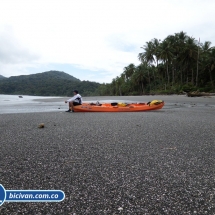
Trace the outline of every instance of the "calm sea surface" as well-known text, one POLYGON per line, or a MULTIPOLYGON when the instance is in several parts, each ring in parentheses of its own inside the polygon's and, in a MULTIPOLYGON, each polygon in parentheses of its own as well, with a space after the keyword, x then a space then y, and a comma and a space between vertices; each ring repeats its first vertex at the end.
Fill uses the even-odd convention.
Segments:
POLYGON ((51 97, 31 96, 25 96, 24 94, 23 98, 19 98, 19 96, 17 95, 4 95, 0 94, 0 114, 11 113, 19 113, 38 112, 56 111, 60 111, 61 105, 64 109, 68 108, 64 106, 63 99, 62 100, 62 101, 47 103, 48 102, 43 102, 42 100, 58 98, 58 99, 61 97, 51 97), (39 101, 36 100, 39 99, 39 101))

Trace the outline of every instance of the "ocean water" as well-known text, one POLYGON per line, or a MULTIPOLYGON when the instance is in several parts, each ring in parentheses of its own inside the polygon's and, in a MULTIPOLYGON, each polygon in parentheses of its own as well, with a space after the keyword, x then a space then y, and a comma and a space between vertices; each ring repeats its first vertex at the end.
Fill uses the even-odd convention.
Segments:
POLYGON ((62 108, 66 110, 68 108, 67 107, 64 102, 64 99, 59 97, 52 97, 32 96, 25 96, 24 94, 23 98, 19 98, 19 96, 17 95, 4 95, 0 94, 0 114, 13 113, 19 113, 38 112, 43 112, 58 111, 62 111, 61 107, 62 108), (49 102, 44 102, 48 99, 57 99, 57 101, 49 102))
POLYGON ((61 98, 59 97, 50 97, 34 96, 26 96, 28 95, 21 96, 24 98, 19 98, 19 96, 17 95, 4 95, 0 94, 0 103, 4 103, 5 101, 5 105, 7 103, 18 103, 16 102, 20 103, 33 102, 33 100, 38 99, 56 98, 61 98))

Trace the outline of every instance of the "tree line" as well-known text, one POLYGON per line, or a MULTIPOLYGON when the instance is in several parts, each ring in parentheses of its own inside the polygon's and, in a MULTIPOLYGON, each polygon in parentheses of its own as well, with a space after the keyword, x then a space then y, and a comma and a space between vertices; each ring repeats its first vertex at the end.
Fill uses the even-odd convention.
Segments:
POLYGON ((214 91, 215 73, 215 49, 210 41, 206 41, 203 43, 196 39, 187 35, 184 31, 167 36, 163 41, 155 38, 150 41, 146 42, 138 56, 140 63, 139 65, 130 64, 124 68, 121 74, 112 80, 112 82, 108 84, 102 84, 97 90, 97 94, 102 95, 130 95, 153 94, 169 94, 187 92, 191 91, 210 92, 214 91))

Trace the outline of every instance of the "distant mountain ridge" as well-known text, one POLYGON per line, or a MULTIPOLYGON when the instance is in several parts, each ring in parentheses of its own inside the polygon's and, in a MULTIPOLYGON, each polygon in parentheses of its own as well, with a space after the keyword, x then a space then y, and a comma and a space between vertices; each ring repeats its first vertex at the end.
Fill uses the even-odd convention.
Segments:
POLYGON ((1 75, 0 74, 0 79, 6 79, 6 77, 5 77, 1 75))
POLYGON ((0 81, 0 94, 16 94, 27 95, 48 96, 69 96, 73 95, 73 90, 78 89, 83 96, 95 95, 94 94, 100 85, 99 83, 87 81, 82 81, 64 72, 52 70, 53 71, 48 71, 40 73, 28 75, 14 76, 7 78, 2 78, 0 81))
POLYGON ((41 78, 39 77, 44 78, 52 78, 63 79, 68 80, 81 82, 79 81, 82 81, 74 77, 73 76, 61 71, 51 70, 52 71, 48 71, 40 73, 32 74, 28 75, 12 76, 8 78, 8 80, 19 81, 17 80, 21 80, 32 79, 30 80, 41 78))

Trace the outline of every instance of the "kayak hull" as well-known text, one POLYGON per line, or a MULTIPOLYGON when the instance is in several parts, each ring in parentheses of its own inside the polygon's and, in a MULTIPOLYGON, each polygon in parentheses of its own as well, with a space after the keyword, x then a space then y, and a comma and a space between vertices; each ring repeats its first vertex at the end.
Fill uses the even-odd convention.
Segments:
POLYGON ((102 106, 92 105, 88 103, 83 103, 82 105, 74 106, 74 111, 77 112, 139 112, 146 111, 157 110, 163 108, 164 104, 164 102, 161 102, 163 103, 150 105, 144 103, 138 104, 130 104, 124 107, 118 106, 113 106, 109 103, 104 104, 100 105, 102 106))

